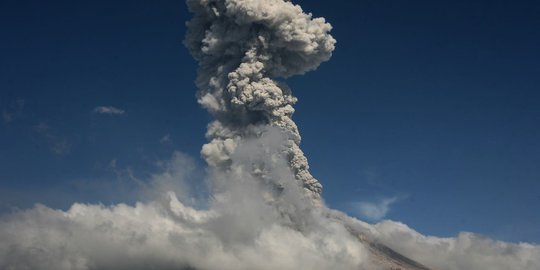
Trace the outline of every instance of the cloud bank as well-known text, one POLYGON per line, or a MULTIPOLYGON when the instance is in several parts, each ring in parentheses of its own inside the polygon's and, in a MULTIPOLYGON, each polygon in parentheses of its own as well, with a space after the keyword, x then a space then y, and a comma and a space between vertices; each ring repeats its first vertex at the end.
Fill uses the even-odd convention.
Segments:
POLYGON ((230 171, 212 170, 208 177, 213 196, 203 203, 196 203, 189 191, 186 177, 194 164, 181 154, 175 154, 160 173, 155 174, 146 181, 148 200, 131 205, 121 204, 110 206, 75 203, 68 211, 54 210, 40 204, 32 209, 1 217, 0 223, 0 269, 302 269, 355 269, 368 265, 367 254, 362 244, 352 237, 340 221, 326 218, 322 209, 314 209, 300 197, 301 187, 296 185, 293 173, 284 160, 281 148, 282 131, 274 130, 255 140, 249 139, 241 142, 232 156, 230 171), (250 173, 249 166, 253 160, 265 161, 269 174, 284 181, 284 188, 280 202, 274 200, 268 195, 274 192, 273 187, 260 182, 250 173))
POLYGON ((146 180, 147 186, 144 192, 148 198, 133 205, 119 204, 110 206, 75 203, 66 211, 52 209, 42 205, 23 211, 0 217, 0 269, 211 269, 385 269, 374 264, 364 244, 357 240, 362 236, 387 245, 399 252, 434 269, 446 270, 523 269, 540 269, 540 247, 536 245, 504 243, 470 233, 462 233, 455 237, 443 238, 422 235, 400 222, 385 221, 372 225, 323 207, 315 208, 301 199, 301 187, 288 187, 282 202, 268 201, 267 193, 273 192, 268 186, 262 185, 244 168, 252 158, 266 160, 275 174, 292 183, 295 176, 286 163, 279 161, 280 152, 273 136, 282 136, 276 131, 262 138, 263 145, 251 140, 241 143, 232 159, 234 170, 227 172, 211 172, 207 179, 215 195, 203 202, 195 200, 189 185, 194 165, 190 158, 180 153, 174 154, 161 169, 146 180))
POLYGON ((435 269, 448 270, 471 269, 469 270, 492 269, 498 270, 509 269, 540 269, 540 246, 526 243, 507 243, 490 239, 486 237, 472 233, 464 232, 455 237, 442 238, 422 235, 405 225, 399 222, 389 221, 384 221, 372 226, 376 238, 383 243, 387 243, 391 247, 404 255, 414 258, 435 269))

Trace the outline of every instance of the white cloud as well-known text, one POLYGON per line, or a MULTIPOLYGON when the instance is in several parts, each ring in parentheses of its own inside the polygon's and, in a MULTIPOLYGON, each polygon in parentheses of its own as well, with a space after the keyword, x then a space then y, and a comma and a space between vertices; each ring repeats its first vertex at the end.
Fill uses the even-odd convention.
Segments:
POLYGON ((357 214, 362 217, 372 221, 377 221, 383 219, 387 214, 390 210, 391 205, 399 201, 402 197, 396 196, 395 197, 385 198, 379 200, 375 202, 369 202, 365 201, 352 203, 352 210, 357 214))
POLYGON ((97 106, 99 107, 94 108, 93 112, 99 114, 117 115, 121 115, 125 113, 126 112, 122 109, 116 107, 110 106, 97 106))
POLYGON ((416 258, 424 264, 435 269, 446 270, 460 270, 464 269, 473 270, 481 270, 485 269, 496 270, 506 270, 510 269, 529 270, 540 269, 540 246, 526 243, 510 243, 494 240, 477 234, 465 232, 460 233, 455 237, 442 238, 423 235, 413 230, 403 223, 391 221, 384 221, 373 226, 374 231, 378 240, 406 256, 416 258))
POLYGON ((294 177, 282 159, 276 158, 272 143, 264 138, 261 145, 259 140, 238 145, 239 152, 231 157, 232 169, 227 171, 213 171, 208 176, 211 181, 211 188, 216 191, 204 205, 196 202, 189 187, 196 164, 193 159, 180 153, 173 154, 172 158, 159 164, 161 170, 147 179, 144 193, 150 199, 133 205, 119 204, 109 206, 75 203, 67 211, 55 210, 40 204, 29 210, 16 212, 0 218, 0 269, 156 269, 206 269, 210 270, 249 269, 265 270, 276 269, 361 269, 374 270, 368 250, 350 231, 358 232, 399 252, 433 269, 444 270, 505 270, 509 269, 532 270, 540 269, 540 246, 529 244, 514 244, 497 241, 469 233, 461 233, 457 237, 443 238, 422 235, 399 222, 387 221, 371 225, 325 208, 310 208, 301 198, 299 189, 292 184, 294 177), (248 160, 265 159, 267 179, 282 179, 284 187, 279 201, 269 200, 266 194, 272 191, 272 185, 263 184, 244 167, 248 160))
POLYGON ((57 210, 41 205, 0 218, 0 269, 206 269, 210 270, 247 269, 267 270, 282 269, 344 270, 351 269, 366 269, 369 263, 367 252, 363 245, 349 234, 345 226, 338 221, 326 218, 323 211, 309 209, 299 194, 301 188, 294 183, 294 176, 275 147, 267 141, 261 146, 256 141, 237 146, 240 152, 232 157, 232 171, 213 170, 209 175, 214 193, 203 208, 194 203, 188 187, 182 186, 190 181, 190 173, 195 165, 192 159, 176 152, 171 159, 160 164, 162 171, 151 176, 146 187, 156 192, 145 193, 153 199, 133 205, 120 204, 109 206, 75 203, 67 211, 57 210), (276 192, 275 185, 262 183, 244 167, 246 160, 265 159, 269 178, 283 180, 285 189, 281 191, 283 201, 271 201, 268 194, 276 192))

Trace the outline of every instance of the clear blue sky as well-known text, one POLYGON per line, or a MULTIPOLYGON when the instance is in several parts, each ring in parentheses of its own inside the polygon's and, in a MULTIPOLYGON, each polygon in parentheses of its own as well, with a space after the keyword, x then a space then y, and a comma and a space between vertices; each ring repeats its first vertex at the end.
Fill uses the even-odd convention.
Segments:
MULTIPOLYGON (((315 71, 288 81, 299 101, 295 118, 303 136, 303 149, 309 158, 313 174, 325 185, 324 196, 330 206, 355 214, 354 202, 375 202, 389 198, 399 198, 390 208, 385 218, 402 221, 422 233, 447 237, 461 231, 472 231, 502 240, 540 243, 540 4, 535 1, 371 1, 294 1, 317 16, 324 16, 334 27, 333 34, 338 42, 334 57, 315 71)), ((209 117, 194 99, 196 64, 181 43, 188 14, 183 1, 20 1, 0 2, 0 208, 2 212, 39 202, 66 209, 73 201, 115 203, 123 200, 122 189, 108 188, 107 182, 116 177, 110 161, 115 160, 117 168, 131 168, 140 179, 156 170, 156 160, 167 159, 175 149, 197 158, 209 117), (124 110, 125 114, 109 115, 93 113, 96 106, 113 106, 124 110)))

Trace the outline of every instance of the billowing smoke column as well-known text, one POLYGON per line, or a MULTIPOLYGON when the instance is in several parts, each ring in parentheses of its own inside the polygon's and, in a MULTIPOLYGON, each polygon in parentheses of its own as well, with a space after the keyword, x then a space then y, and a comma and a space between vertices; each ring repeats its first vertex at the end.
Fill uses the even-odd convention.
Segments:
MULTIPOLYGON (((199 74, 196 82, 198 89, 198 101, 217 119, 208 126, 207 138, 211 141, 203 146, 202 153, 209 166, 226 170, 230 164, 230 158, 240 139, 259 137, 268 126, 280 128, 286 135, 283 146, 290 167, 299 183, 304 188, 305 194, 315 202, 319 202, 322 189, 321 184, 310 174, 307 160, 299 146, 301 138, 296 125, 291 118, 294 111, 293 106, 297 100, 286 85, 273 79, 305 73, 318 67, 320 63, 329 59, 334 48, 335 41, 329 33, 331 26, 322 18, 312 18, 311 14, 303 13, 301 7, 285 0, 187 0, 188 7, 195 17, 188 23, 188 30, 185 43, 199 64, 199 74)), ((253 173, 259 173, 264 170, 264 164, 253 164, 253 173)), ((274 183, 276 190, 280 190, 281 183, 274 183)))

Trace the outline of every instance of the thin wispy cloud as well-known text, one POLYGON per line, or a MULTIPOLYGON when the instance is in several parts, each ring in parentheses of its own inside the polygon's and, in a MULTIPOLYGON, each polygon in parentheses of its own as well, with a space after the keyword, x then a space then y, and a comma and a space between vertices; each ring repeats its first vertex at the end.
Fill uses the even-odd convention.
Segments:
POLYGON ((9 106, 8 106, 2 110, 2 119, 5 124, 9 124, 14 121, 18 118, 21 117, 24 107, 25 103, 25 100, 21 99, 17 99, 9 104, 9 106))
POLYGON ((358 215, 366 219, 373 221, 378 221, 386 217, 390 210, 392 205, 404 198, 403 196, 395 196, 393 197, 388 197, 384 198, 374 201, 364 201, 356 202, 352 203, 352 210, 358 215))
POLYGON ((61 156, 69 154, 71 151, 72 146, 70 142, 66 139, 56 133, 50 126, 43 122, 41 122, 33 127, 34 131, 44 139, 49 146, 51 151, 55 154, 61 156))
POLYGON ((99 106, 95 108, 94 107, 93 112, 97 114, 116 115, 120 115, 125 114, 125 110, 116 107, 110 106, 99 106))
POLYGON ((12 114, 10 114, 7 110, 3 110, 2 112, 2 116, 3 122, 7 124, 13 121, 13 117, 12 114))
POLYGON ((160 140, 160 143, 163 144, 168 144, 172 143, 172 140, 170 134, 168 134, 164 135, 160 140))

